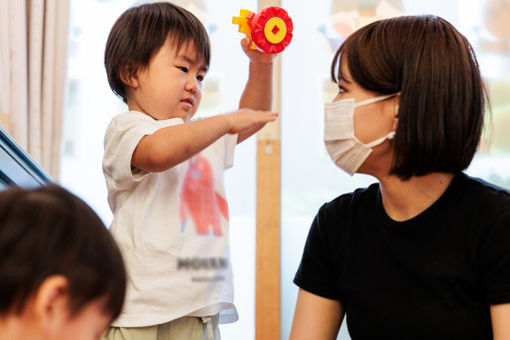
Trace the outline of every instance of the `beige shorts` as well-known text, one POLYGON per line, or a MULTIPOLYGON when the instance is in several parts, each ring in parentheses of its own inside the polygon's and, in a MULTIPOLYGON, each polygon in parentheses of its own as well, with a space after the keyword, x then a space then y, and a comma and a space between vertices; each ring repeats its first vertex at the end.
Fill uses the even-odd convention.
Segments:
POLYGON ((102 340, 221 340, 218 327, 218 314, 210 317, 185 317, 162 324, 145 327, 111 327, 102 338, 102 340))

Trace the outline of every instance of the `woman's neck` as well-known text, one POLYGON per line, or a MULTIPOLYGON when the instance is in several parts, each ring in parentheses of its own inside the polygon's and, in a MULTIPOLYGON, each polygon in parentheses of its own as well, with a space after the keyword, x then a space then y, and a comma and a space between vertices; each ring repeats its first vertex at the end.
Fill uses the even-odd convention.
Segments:
POLYGON ((379 179, 383 206, 389 217, 396 221, 406 221, 420 214, 432 205, 446 191, 452 180, 455 174, 447 173, 432 173, 422 176, 415 176, 405 181, 394 175, 384 177, 379 179))

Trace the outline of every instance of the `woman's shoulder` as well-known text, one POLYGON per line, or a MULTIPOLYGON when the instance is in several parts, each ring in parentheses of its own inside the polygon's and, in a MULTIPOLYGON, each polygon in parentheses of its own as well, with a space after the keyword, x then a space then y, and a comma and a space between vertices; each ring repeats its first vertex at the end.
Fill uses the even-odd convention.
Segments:
POLYGON ((486 202, 486 203, 496 207, 504 207, 510 210, 510 190, 489 182, 483 179, 462 174, 461 179, 469 195, 474 199, 481 202, 486 202))
POLYGON ((343 215, 354 210, 372 208, 376 203, 379 196, 379 183, 374 183, 365 188, 359 188, 352 192, 343 194, 330 201, 323 204, 319 211, 320 214, 326 217, 333 217, 337 215, 343 215))

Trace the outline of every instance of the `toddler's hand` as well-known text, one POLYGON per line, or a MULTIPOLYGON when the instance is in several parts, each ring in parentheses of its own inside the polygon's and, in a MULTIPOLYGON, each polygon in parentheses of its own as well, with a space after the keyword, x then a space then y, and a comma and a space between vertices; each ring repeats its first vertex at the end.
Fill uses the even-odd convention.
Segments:
POLYGON ((244 52, 249 58, 251 62, 265 64, 271 64, 274 60, 277 55, 278 54, 270 54, 261 52, 257 50, 248 49, 251 43, 251 41, 249 38, 245 38, 241 40, 241 45, 244 52))
POLYGON ((240 110, 224 115, 228 120, 231 127, 230 131, 227 133, 235 134, 248 129, 258 127, 267 123, 273 121, 278 117, 278 113, 267 111, 261 111, 249 109, 238 109, 240 110))

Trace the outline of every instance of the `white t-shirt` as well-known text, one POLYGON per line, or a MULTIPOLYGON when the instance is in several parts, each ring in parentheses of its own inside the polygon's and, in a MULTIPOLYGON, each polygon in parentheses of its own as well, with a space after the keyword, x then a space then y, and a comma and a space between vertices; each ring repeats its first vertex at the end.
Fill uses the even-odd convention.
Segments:
POLYGON ((232 166, 237 135, 226 135, 192 158, 163 172, 150 173, 130 167, 132 155, 141 138, 165 127, 184 123, 182 119, 155 120, 146 114, 132 111, 114 116, 106 131, 103 166, 108 192, 108 201, 114 217, 110 230, 122 251, 128 272, 127 294, 123 311, 119 317, 112 325, 119 327, 140 327, 164 323, 185 316, 204 316, 220 313, 220 322, 235 322, 238 317, 233 301, 233 284, 228 242, 228 211, 223 182, 223 171, 232 166))

